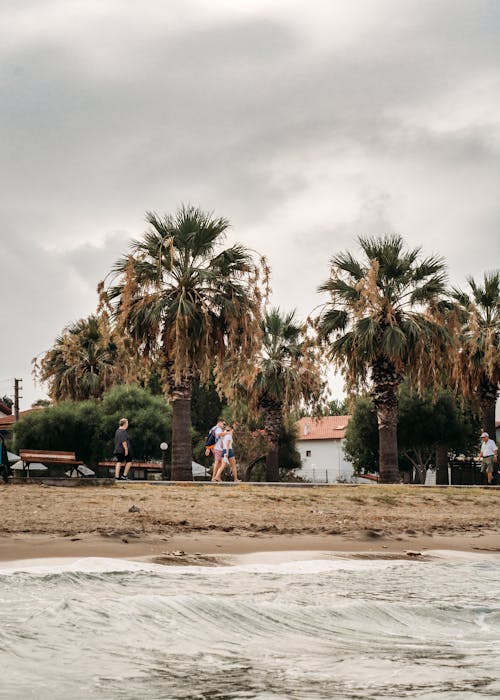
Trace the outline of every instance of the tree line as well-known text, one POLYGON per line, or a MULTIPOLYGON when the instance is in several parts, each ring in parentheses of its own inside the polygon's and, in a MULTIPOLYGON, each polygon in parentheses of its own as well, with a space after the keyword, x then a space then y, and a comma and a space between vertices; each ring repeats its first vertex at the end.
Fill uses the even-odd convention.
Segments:
POLYGON ((52 402, 99 400, 114 386, 136 383, 166 397, 171 408, 172 452, 172 479, 190 480, 193 439, 191 425, 193 394, 212 383, 220 400, 230 407, 232 420, 237 420, 252 433, 261 425, 265 438, 265 479, 278 480, 280 437, 298 412, 319 415, 328 411, 326 371, 330 365, 343 374, 349 396, 365 396, 373 408, 378 436, 378 466, 381 482, 399 482, 398 417, 401 387, 434 403, 444 390, 455 405, 466 406, 480 417, 481 428, 495 435, 495 407, 499 380, 500 272, 486 272, 481 283, 469 278, 467 291, 448 287, 445 260, 437 255, 424 256, 420 248, 408 248, 400 235, 358 238, 359 253, 351 250, 332 255, 328 277, 318 289, 323 305, 302 324, 293 312, 269 306, 269 268, 265 259, 240 244, 225 246, 229 221, 193 206, 183 206, 172 215, 147 214, 148 229, 114 265, 98 289, 98 305, 95 313, 66 327, 50 349, 34 364, 37 379, 47 383, 52 402))

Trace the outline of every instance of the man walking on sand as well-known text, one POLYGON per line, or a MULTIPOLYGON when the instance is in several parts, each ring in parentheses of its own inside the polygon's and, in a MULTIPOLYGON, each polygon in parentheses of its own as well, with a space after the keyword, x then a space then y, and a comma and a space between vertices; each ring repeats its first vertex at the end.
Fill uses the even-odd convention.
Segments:
POLYGON ((486 432, 482 432, 481 437, 482 443, 479 456, 482 461, 481 472, 487 474, 488 484, 491 484, 493 479, 494 463, 497 463, 498 450, 495 442, 489 438, 489 434, 486 432))
POLYGON ((128 421, 126 417, 119 420, 119 426, 115 433, 114 448, 114 455, 116 459, 115 476, 115 480, 131 480, 128 476, 131 464, 130 442, 127 430, 128 428, 128 421), (123 476, 120 476, 120 471, 122 464, 124 468, 124 472, 123 476))

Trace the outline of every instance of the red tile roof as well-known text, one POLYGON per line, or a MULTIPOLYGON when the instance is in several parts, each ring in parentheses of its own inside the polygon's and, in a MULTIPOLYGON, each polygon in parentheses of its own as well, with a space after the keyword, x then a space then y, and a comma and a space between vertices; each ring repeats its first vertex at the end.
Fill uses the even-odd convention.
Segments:
MULTIPOLYGON (((0 415, 0 429, 9 430, 15 423, 15 417, 12 413, 12 415, 0 415)), ((40 407, 35 407, 19 412, 19 417, 20 419, 30 413, 34 411, 40 410, 40 407)))
POLYGON ((317 419, 311 418, 302 418, 296 424, 298 432, 298 440, 314 440, 341 439, 345 437, 345 433, 348 422, 351 416, 348 415, 344 416, 329 416, 317 419))

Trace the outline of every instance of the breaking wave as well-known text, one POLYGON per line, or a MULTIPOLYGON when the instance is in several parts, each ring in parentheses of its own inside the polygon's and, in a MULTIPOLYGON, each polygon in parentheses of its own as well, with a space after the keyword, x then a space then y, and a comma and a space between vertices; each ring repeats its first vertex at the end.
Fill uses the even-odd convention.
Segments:
POLYGON ((440 559, 423 562, 374 560, 326 559, 209 568, 199 567, 180 568, 104 559, 86 559, 70 563, 32 563, 31 567, 8 566, 0 570, 0 697, 12 699, 155 698, 233 699, 240 698, 278 699, 423 698, 499 698, 498 658, 500 650, 500 559, 480 556, 462 560, 440 559))

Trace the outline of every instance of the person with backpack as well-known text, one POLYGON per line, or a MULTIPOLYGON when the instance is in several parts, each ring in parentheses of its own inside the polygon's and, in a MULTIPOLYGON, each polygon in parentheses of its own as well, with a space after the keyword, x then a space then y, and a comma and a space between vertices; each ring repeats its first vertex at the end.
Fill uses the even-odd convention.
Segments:
MULTIPOLYGON (((205 455, 209 456, 212 451, 214 456, 213 477, 215 476, 219 467, 222 463, 223 455, 223 449, 222 438, 224 433, 225 425, 224 419, 219 418, 215 426, 209 431, 205 444, 205 455)), ((215 481, 214 478, 211 480, 215 481)))

